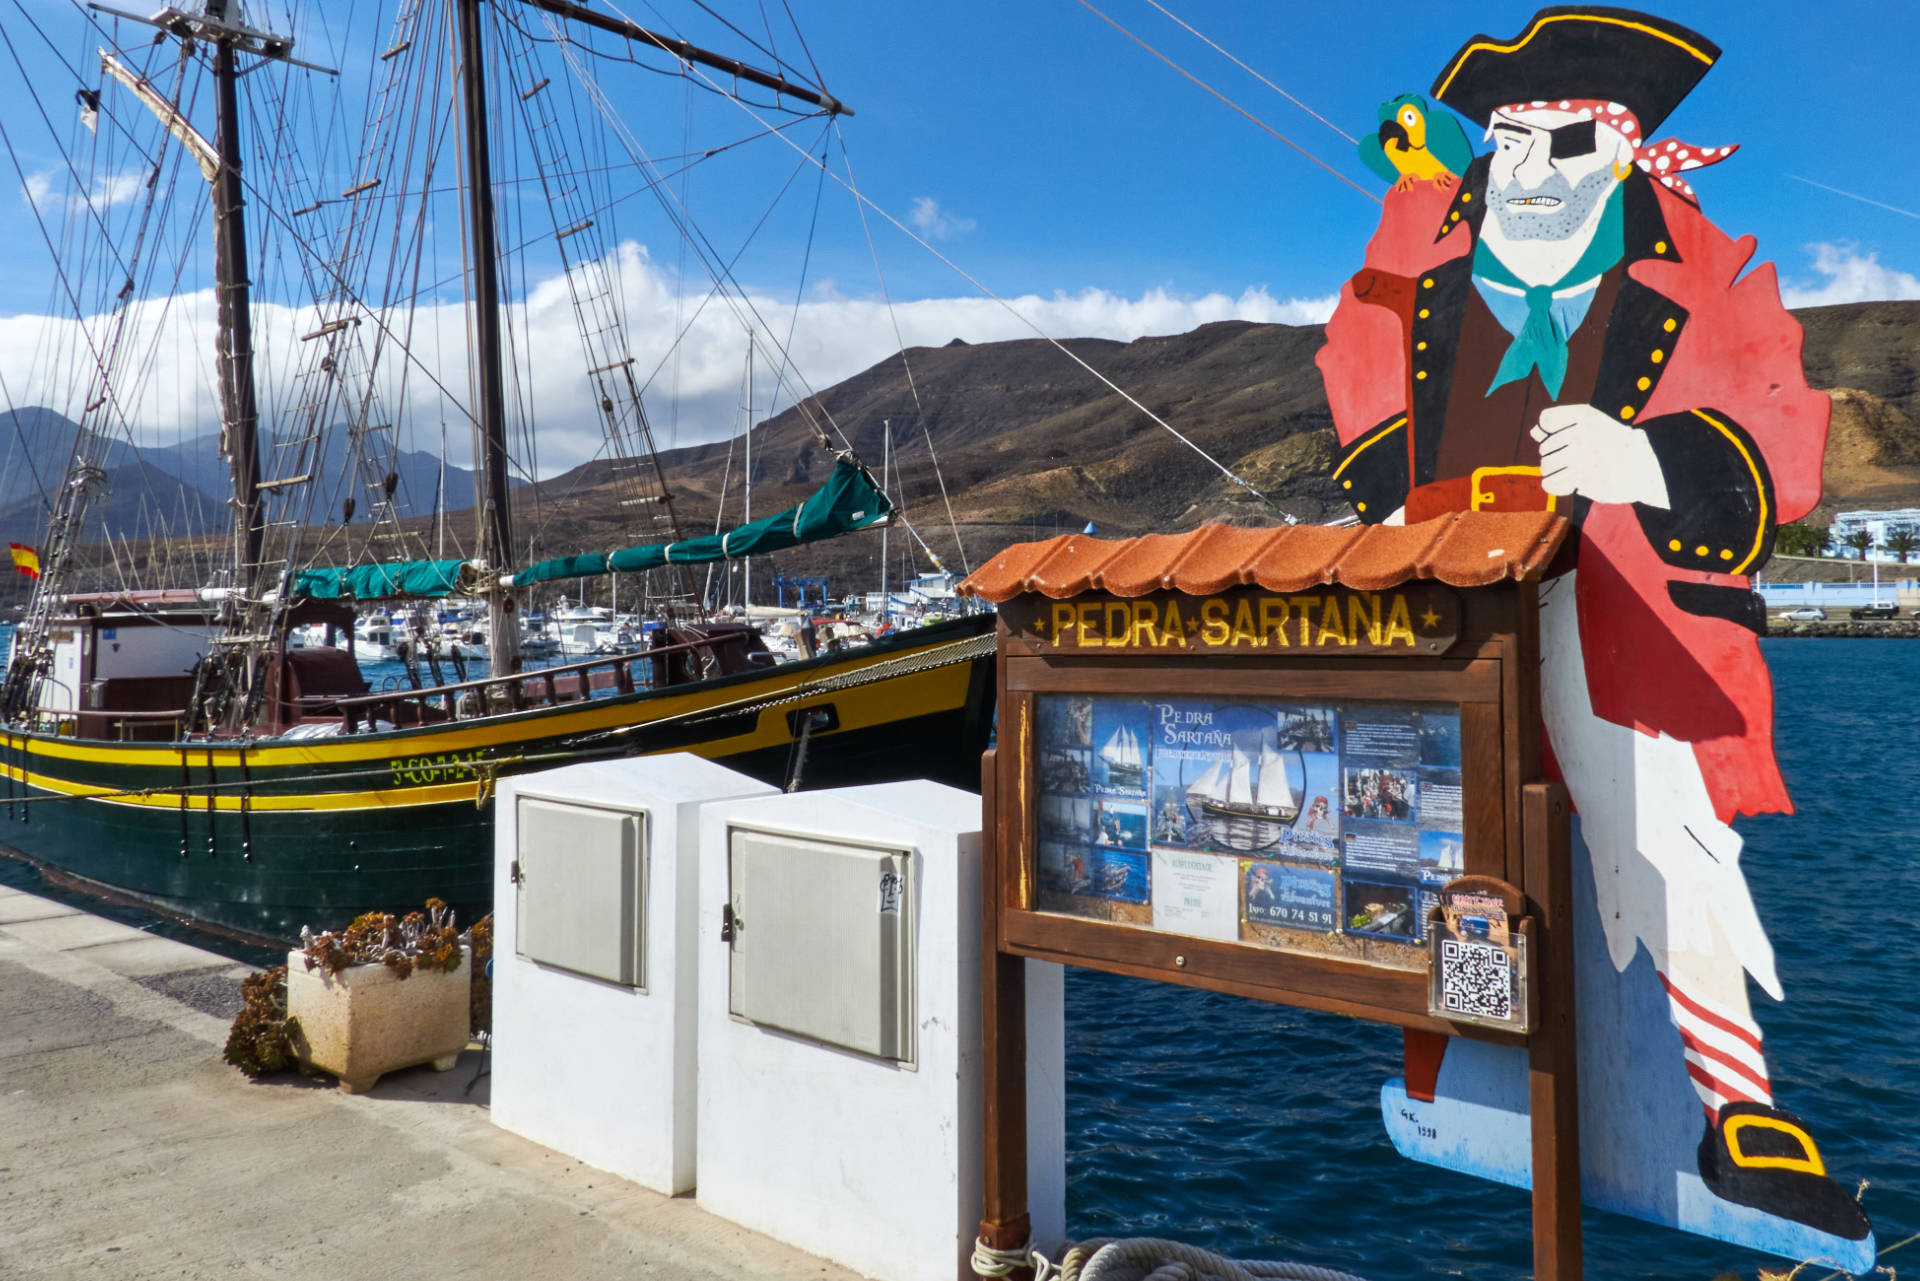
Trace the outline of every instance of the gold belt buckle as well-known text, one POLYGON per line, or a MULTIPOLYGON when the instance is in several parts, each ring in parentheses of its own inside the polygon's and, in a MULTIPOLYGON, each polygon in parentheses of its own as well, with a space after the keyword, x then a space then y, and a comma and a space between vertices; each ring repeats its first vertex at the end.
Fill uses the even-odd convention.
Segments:
MULTIPOLYGON (((1481 487, 1483 477, 1502 475, 1528 475, 1538 478, 1543 474, 1540 467, 1521 466, 1487 467, 1475 468, 1470 477, 1470 510, 1478 511, 1496 501, 1496 495, 1483 491, 1481 487)), ((1547 511, 1555 511, 1557 496, 1546 493, 1547 511)))

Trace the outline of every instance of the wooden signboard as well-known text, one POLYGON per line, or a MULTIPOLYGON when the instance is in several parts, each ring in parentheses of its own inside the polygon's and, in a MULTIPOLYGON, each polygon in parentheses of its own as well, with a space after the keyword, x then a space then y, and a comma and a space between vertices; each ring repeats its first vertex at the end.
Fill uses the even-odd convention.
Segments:
POLYGON ((965 586, 1000 603, 1000 735, 982 778, 992 844, 985 862, 988 1212, 982 1239, 1001 1248, 1018 1247, 1025 1231, 1021 957, 1073 964, 1395 1024, 1407 1030, 1411 1045, 1458 1035, 1531 1049, 1538 1072, 1542 1277, 1579 1275, 1568 951, 1554 931, 1565 918, 1565 800, 1541 778, 1535 583, 1561 541, 1566 522, 1547 512, 1527 517, 1456 515, 1413 529, 1347 532, 1337 541, 1268 530, 1239 583, 1195 591, 1180 556, 1216 536, 1208 529, 1152 547, 1077 537, 1009 549, 965 586), (1473 962, 1472 984, 1454 983, 1432 965, 1444 944, 1447 964, 1473 962), (1119 573, 1151 549, 1163 563, 1157 575, 1119 573), (1259 585, 1263 566, 1270 581, 1310 577, 1313 585, 1285 591, 1259 585), (1116 573, 1048 573, 1048 566, 1114 565, 1116 573), (1417 575, 1452 570, 1455 583, 1417 575))

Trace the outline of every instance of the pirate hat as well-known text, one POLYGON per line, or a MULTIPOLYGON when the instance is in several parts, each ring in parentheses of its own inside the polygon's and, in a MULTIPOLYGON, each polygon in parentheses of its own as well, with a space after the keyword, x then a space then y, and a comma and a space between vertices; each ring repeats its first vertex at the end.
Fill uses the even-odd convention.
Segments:
POLYGON ((1483 34, 1472 37, 1450 59, 1434 83, 1431 96, 1477 123, 1488 124, 1495 109, 1505 105, 1536 100, 1595 99, 1620 103, 1635 114, 1643 137, 1650 135, 1712 67, 1722 51, 1715 44, 1679 24, 1631 10, 1589 6, 1542 8, 1519 36, 1504 41, 1483 34))

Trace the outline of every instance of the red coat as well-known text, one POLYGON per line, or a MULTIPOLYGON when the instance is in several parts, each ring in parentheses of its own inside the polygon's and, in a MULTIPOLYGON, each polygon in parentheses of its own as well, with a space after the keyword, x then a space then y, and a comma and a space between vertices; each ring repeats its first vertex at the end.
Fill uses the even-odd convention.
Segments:
MULTIPOLYGON (((1751 473, 1752 486, 1739 503, 1750 524, 1757 498, 1758 530, 1720 552, 1742 572, 1716 572, 1704 541, 1694 565, 1691 535, 1651 542, 1649 516, 1629 504, 1586 504, 1577 546, 1577 602, 1592 708, 1603 719, 1692 743, 1719 816, 1792 810, 1772 749, 1772 689, 1755 631, 1732 618, 1694 612, 1676 603, 1673 584, 1686 599, 1690 583, 1746 591, 1770 547, 1773 526, 1803 517, 1818 501, 1830 401, 1808 387, 1801 364, 1802 331, 1780 302, 1774 270, 1769 263, 1740 278, 1756 247, 1752 236, 1733 241, 1710 224, 1694 205, 1636 174, 1650 244, 1636 249, 1630 234, 1628 276, 1684 317, 1682 328, 1606 336, 1613 367, 1631 359, 1653 359, 1650 395, 1631 411, 1637 424, 1698 422, 1708 443, 1751 473), (1651 350, 1615 353, 1616 340, 1651 350)), ((1328 343, 1318 356, 1341 445, 1351 460, 1365 448, 1368 469, 1413 467, 1421 401, 1411 379, 1414 312, 1361 302, 1350 281, 1327 328, 1328 343), (1372 448, 1400 417, 1411 419, 1404 448, 1372 448)), ((1459 280, 1477 227, 1476 191, 1484 193, 1484 161, 1449 192, 1423 184, 1390 196, 1365 262, 1377 283, 1369 296, 1404 293, 1410 309, 1423 301, 1416 284, 1442 274, 1459 280)), ((1678 509, 1686 489, 1663 456, 1678 509)), ((1377 500, 1363 518, 1375 521, 1388 513, 1377 500)), ((1401 489, 1435 478, 1408 475, 1401 489)), ((1674 520, 1710 514, 1676 510, 1674 520)))

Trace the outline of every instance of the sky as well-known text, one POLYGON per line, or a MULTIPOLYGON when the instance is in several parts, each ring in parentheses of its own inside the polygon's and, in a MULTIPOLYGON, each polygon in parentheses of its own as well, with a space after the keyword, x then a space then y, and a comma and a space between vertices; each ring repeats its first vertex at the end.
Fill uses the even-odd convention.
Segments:
MULTIPOLYGON (((685 444, 735 433, 744 420, 745 321, 762 335, 752 399, 756 418, 912 346, 1034 336, 1132 338, 1233 318, 1311 325, 1324 319, 1372 233, 1384 184, 1361 165, 1351 143, 1169 19, 1169 11, 1349 135, 1371 133, 1379 102, 1428 88, 1447 56, 1473 34, 1517 35, 1536 6, 1379 3, 1287 4, 1250 0, 1098 0, 1043 0, 709 0, 854 108, 826 147, 832 168, 870 199, 865 226, 847 186, 801 170, 763 223, 761 217, 802 156, 772 137, 724 152, 673 181, 714 256, 730 259, 744 304, 702 303, 708 285, 648 196, 600 209, 593 235, 638 366, 655 372, 646 396, 660 444, 685 444), (1212 96, 1116 28, 1117 22, 1261 122, 1212 96), (763 340, 783 339, 790 363, 763 340)), ((1920 5, 1698 1, 1658 8, 1723 46, 1722 60, 1658 133, 1704 146, 1741 145, 1734 159, 1694 176, 1707 214, 1777 264, 1790 306, 1920 296, 1920 156, 1910 114, 1920 5)), ((0 390, 11 405, 76 401, 71 303, 60 295, 34 210, 52 224, 85 185, 125 228, 144 187, 124 161, 78 180, 61 168, 56 138, 75 144, 72 65, 88 77, 99 39, 67 0, 0 0, 0 115, 9 145, 0 165, 0 240, 11 260, 0 276, 0 390)), ((529 231, 540 214, 525 160, 503 155, 502 218, 508 243, 536 242, 508 271, 521 371, 512 391, 535 415, 539 452, 523 451, 524 470, 548 476, 593 454, 602 440, 558 257, 529 231)), ((219 417, 204 337, 213 319, 204 226, 191 231, 183 204, 180 230, 159 240, 187 254, 177 282, 159 275, 143 292, 136 434, 157 442, 214 429, 219 417)), ((410 405, 405 443, 421 447, 466 459, 465 312, 459 280, 459 207, 444 201, 428 225, 427 306, 413 317, 409 382, 385 390, 410 405), (456 406, 429 404, 444 385, 456 406)), ((572 156, 606 200, 633 189, 636 151, 658 158, 759 131, 758 119, 680 82, 607 61, 594 70, 631 135, 601 135, 572 156)), ((358 138, 367 67, 387 37, 372 0, 252 4, 251 20, 297 33, 299 55, 346 68, 348 136, 358 138)), ((309 297, 291 283, 262 303, 263 397, 271 417, 293 406, 309 297)), ((708 17, 664 0, 596 5, 759 63, 766 58, 708 17)), ((352 147, 335 144, 315 161, 317 189, 351 184, 352 147)), ((788 135, 818 155, 821 125, 802 121, 788 135)), ((328 93, 325 78, 295 72, 311 102, 328 93)), ((495 67, 495 91, 515 73, 495 67)))

